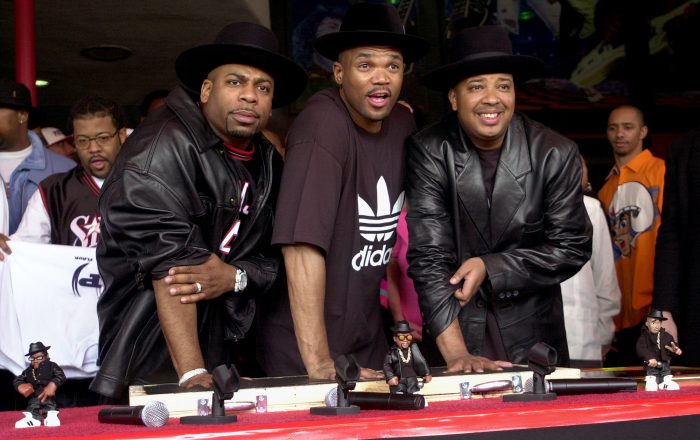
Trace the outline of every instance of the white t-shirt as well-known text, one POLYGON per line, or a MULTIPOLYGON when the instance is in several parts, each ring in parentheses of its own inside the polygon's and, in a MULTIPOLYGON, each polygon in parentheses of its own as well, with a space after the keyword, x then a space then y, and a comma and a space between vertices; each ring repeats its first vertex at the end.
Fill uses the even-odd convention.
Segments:
POLYGON ((31 144, 27 147, 18 151, 0 152, 0 176, 4 184, 6 191, 9 191, 9 185, 12 174, 19 164, 27 158, 31 154, 32 146, 31 144))

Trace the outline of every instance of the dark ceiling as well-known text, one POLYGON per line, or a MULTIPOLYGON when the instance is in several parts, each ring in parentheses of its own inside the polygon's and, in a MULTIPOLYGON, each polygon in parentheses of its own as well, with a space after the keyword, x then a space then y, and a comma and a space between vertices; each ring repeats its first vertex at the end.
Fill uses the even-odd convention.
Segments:
MULTIPOLYGON (((185 49, 212 41, 219 30, 228 23, 236 21, 251 21, 270 26, 269 5, 268 1, 246 0, 200 0, 196 1, 146 0, 97 1, 92 0, 35 0, 36 46, 37 78, 50 81, 49 87, 38 89, 37 96, 39 106, 69 106, 77 99, 88 94, 95 94, 113 99, 123 106, 138 106, 146 93, 154 89, 171 89, 177 82, 174 72, 174 61, 178 54, 185 49), (111 62, 90 60, 80 55, 82 49, 97 45, 116 45, 128 47, 133 53, 128 59, 111 62)), ((0 76, 15 77, 15 48, 13 0, 0 0, 0 76)))

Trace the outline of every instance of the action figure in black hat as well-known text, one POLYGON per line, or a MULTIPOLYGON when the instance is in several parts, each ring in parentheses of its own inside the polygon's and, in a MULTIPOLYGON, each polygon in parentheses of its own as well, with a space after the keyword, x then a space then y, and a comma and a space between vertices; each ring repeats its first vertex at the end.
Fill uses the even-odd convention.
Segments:
POLYGON ((670 359, 672 354, 677 355, 681 355, 682 351, 676 343, 673 337, 661 326, 663 321, 667 319, 663 316, 663 312, 659 310, 651 310, 647 316, 646 321, 636 345, 637 354, 644 363, 646 376, 646 391, 657 391, 657 389, 668 390, 677 390, 680 388, 678 384, 672 380, 672 373, 670 367, 670 359))
POLYGON ((392 393, 400 393, 413 394, 419 391, 417 376, 420 375, 426 383, 430 382, 432 378, 429 367, 425 359, 421 353, 417 345, 412 343, 412 329, 407 321, 403 320, 397 322, 395 326, 391 329, 394 334, 393 338, 395 345, 391 347, 385 358, 383 370, 388 384, 392 393))
POLYGON ((39 426, 43 420, 45 426, 59 426, 60 422, 57 417, 57 408, 55 400, 56 389, 66 381, 65 375, 60 366, 50 360, 48 353, 50 346, 46 346, 41 342, 35 342, 30 344, 29 350, 26 356, 30 357, 31 365, 13 380, 13 386, 19 393, 28 398, 29 403, 23 419, 17 422, 16 427, 26 427, 39 426))

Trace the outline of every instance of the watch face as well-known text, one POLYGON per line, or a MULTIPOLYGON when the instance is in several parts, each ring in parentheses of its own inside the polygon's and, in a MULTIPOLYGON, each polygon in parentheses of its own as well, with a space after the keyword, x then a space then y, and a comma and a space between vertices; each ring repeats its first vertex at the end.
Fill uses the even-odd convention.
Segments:
POLYGON ((247 274, 245 271, 241 271, 240 283, 240 287, 239 285, 241 291, 245 289, 247 286, 247 274))

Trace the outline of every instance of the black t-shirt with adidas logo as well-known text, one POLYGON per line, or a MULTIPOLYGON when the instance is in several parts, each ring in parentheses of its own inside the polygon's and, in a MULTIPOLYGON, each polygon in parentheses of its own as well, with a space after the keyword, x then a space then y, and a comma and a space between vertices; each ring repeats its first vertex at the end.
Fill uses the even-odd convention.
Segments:
MULTIPOLYGON (((415 129, 415 123, 409 111, 401 105, 396 105, 388 118, 383 121, 381 131, 374 135, 354 125, 336 89, 327 89, 316 94, 297 118, 290 131, 272 242, 279 244, 306 243, 319 247, 326 257, 326 325, 332 356, 353 353, 362 366, 381 369, 388 348, 383 331, 380 314, 379 286, 396 239, 395 231, 404 199, 403 187, 406 139, 415 129)), ((269 375, 304 373, 294 337, 287 302, 284 309, 270 324, 277 329, 269 342, 275 346, 265 346, 266 370, 269 375), (266 353, 272 350, 286 352, 281 355, 266 353)))

